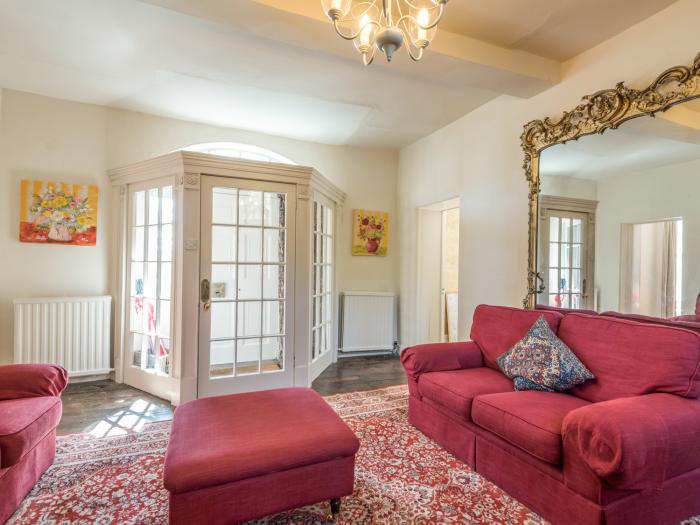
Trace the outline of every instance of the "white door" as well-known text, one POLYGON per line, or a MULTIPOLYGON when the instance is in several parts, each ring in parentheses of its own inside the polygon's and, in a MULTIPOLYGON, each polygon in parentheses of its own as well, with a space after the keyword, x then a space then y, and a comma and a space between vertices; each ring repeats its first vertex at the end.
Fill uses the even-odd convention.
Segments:
POLYGON ((124 382, 153 394, 169 400, 173 398, 177 385, 171 374, 172 357, 171 352, 172 330, 171 313, 173 309, 172 289, 174 263, 173 259, 175 230, 174 190, 171 178, 129 185, 127 252, 127 275, 129 303, 128 309, 126 342, 127 356, 123 366, 124 382))
POLYGON ((289 386, 293 385, 294 263, 296 198, 294 185, 208 176, 201 179, 200 317, 199 321, 198 396, 201 397, 289 386))
POLYGON ((594 305, 591 282, 592 261, 589 252, 590 247, 588 225, 588 215, 584 213, 556 210, 545 211, 544 228, 541 235, 541 273, 545 287, 540 296, 539 302, 550 306, 573 309, 592 309, 594 305))
POLYGON ((310 376, 311 382, 326 369, 335 359, 336 343, 335 287, 334 243, 335 231, 334 203, 318 194, 314 199, 312 210, 313 235, 312 240, 313 246, 312 273, 311 355, 310 376))

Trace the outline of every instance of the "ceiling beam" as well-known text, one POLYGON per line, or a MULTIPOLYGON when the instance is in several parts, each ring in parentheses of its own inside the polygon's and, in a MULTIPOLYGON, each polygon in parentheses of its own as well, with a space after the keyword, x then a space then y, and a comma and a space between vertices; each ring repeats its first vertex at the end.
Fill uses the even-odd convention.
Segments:
MULTIPOLYGON (((391 68, 392 72, 455 87, 474 87, 519 97, 530 97, 558 83, 561 78, 561 66, 559 62, 519 50, 508 49, 466 36, 439 30, 419 68, 402 53, 389 65, 379 55, 371 67, 391 68)), ((333 30, 329 20, 323 15, 319 0, 162 0, 140 0, 147 3, 227 26, 234 30, 309 50, 360 62, 360 57, 352 44, 338 37, 333 30)))

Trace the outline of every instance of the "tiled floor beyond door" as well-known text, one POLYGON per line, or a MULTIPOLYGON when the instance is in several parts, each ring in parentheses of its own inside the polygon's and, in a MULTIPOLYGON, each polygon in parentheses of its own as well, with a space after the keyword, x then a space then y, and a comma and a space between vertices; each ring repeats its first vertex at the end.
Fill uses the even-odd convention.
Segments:
MULTIPOLYGON (((166 401, 126 385, 104 380, 86 383, 71 384, 63 394, 63 416, 57 431, 60 435, 79 432, 90 432, 97 436, 114 435, 133 429, 138 429, 148 422, 172 418, 173 407, 166 401)), ((360 390, 367 390, 405 383, 405 375, 397 357, 378 356, 380 357, 358 357, 343 359, 332 365, 317 378, 312 387, 322 395, 329 395, 360 390)))

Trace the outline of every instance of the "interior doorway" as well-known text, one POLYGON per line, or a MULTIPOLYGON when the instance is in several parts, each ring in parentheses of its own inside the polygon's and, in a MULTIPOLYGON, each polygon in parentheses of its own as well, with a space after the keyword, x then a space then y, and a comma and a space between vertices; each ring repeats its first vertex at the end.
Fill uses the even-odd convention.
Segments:
POLYGON ((458 336, 459 232, 460 217, 459 208, 459 199, 455 198, 418 209, 418 271, 417 324, 416 343, 456 341, 458 336))
POLYGON ((683 234, 683 219, 669 219, 640 223, 625 223, 621 224, 620 269, 620 311, 665 318, 681 315, 682 284, 683 234))

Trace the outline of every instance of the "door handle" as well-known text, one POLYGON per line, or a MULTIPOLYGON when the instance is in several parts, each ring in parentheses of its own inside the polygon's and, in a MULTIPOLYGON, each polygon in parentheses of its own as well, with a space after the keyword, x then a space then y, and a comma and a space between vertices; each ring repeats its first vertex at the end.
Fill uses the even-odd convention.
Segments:
POLYGON ((202 307, 204 311, 208 311, 211 307, 210 296, 210 281, 207 279, 202 279, 200 286, 200 299, 202 303, 202 307))

